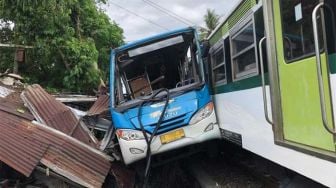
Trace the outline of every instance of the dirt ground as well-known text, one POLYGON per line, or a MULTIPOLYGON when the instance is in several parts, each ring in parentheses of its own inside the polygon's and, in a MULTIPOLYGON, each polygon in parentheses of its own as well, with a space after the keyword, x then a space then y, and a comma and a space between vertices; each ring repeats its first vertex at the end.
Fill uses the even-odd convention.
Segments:
MULTIPOLYGON (((220 152, 214 157, 210 157, 206 152, 202 152, 177 161, 172 162, 158 167, 152 168, 152 171, 150 179, 150 187, 175 188, 181 187, 186 188, 200 188, 203 180, 205 181, 206 187, 233 188, 238 188, 242 187, 247 188, 257 188, 268 187, 259 179, 234 163, 227 160, 224 155, 220 152)), ((203 183, 204 188, 204 182, 203 183)))

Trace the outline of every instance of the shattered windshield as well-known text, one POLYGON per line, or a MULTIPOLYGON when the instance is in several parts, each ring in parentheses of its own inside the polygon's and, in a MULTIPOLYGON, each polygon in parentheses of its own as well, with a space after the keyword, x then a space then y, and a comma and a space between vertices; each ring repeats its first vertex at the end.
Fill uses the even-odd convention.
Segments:
POLYGON ((174 36, 173 36, 140 46, 120 52, 116 54, 117 68, 116 76, 117 100, 119 104, 135 99, 148 96, 157 90, 164 88, 171 90, 176 90, 178 88, 188 88, 185 86, 193 85, 201 80, 199 74, 199 70, 197 60, 197 45, 194 38, 194 34, 192 32, 174 36))

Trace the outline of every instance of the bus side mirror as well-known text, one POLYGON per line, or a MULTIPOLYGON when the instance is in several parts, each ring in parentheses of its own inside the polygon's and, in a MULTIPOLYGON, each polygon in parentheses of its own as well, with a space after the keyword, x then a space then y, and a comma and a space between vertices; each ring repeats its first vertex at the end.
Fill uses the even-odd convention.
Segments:
POLYGON ((202 51, 201 55, 202 53, 202 58, 206 58, 208 55, 210 49, 210 45, 208 40, 205 40, 201 42, 201 53, 202 51))

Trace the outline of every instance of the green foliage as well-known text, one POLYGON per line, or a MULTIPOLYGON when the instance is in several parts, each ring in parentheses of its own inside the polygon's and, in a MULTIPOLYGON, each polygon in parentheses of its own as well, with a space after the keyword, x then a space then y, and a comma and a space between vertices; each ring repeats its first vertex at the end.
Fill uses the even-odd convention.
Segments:
POLYGON ((215 29, 219 22, 219 16, 220 15, 216 14, 215 10, 207 9, 207 11, 205 15, 204 16, 204 21, 206 24, 208 31, 208 35, 215 29))
MULTIPOLYGON (((123 31, 115 22, 111 21, 107 15, 97 7, 97 3, 106 3, 102 0, 0 0, 0 19, 5 22, 13 22, 15 25, 14 29, 7 31, 9 36, 13 36, 5 42, 20 44, 24 44, 34 46, 34 50, 28 50, 27 59, 27 63, 20 66, 20 73, 30 82, 35 82, 39 83, 45 87, 68 91, 81 92, 88 92, 96 89, 101 79, 107 80, 109 67, 109 53, 110 49, 118 46, 123 43, 123 31)), ((0 71, 5 65, 1 62, 13 62, 13 54, 10 58, 8 53, 1 53, 5 49, 0 49, 0 71)), ((1 39, 3 43, 3 36, 4 28, 0 28, 1 39)))
POLYGON ((72 90, 76 90, 79 88, 85 88, 87 85, 92 86, 97 86, 99 83, 99 74, 98 70, 95 65, 98 58, 98 52, 96 49, 95 44, 93 40, 81 41, 75 38, 71 40, 67 41, 62 50, 64 53, 66 60, 69 64, 68 65, 70 68, 66 70, 65 75, 63 79, 64 85, 72 90), (81 62, 80 64, 76 62, 81 62), (85 80, 85 82, 82 81, 85 80))
MULTIPOLYGON (((9 49, 0 49, 0 72, 4 72, 12 65, 14 61, 14 57, 13 50, 9 49)), ((0 43, 8 43, 8 42, 13 40, 13 33, 11 29, 10 28, 10 23, 8 22, 2 22, 2 23, 0 26, 1 27, 0 32, 0 43)))

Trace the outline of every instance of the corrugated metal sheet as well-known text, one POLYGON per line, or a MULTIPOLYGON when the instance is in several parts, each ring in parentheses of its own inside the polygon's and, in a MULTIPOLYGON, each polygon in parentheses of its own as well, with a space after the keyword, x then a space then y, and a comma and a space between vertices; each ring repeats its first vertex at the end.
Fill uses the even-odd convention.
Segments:
POLYGON ((78 120, 76 116, 72 113, 70 109, 50 95, 40 86, 35 84, 27 87, 21 96, 23 100, 33 114, 37 121, 48 126, 58 130, 79 140, 88 145, 95 147, 97 146, 97 141, 95 138, 84 124, 84 123, 78 120))
POLYGON ((26 176, 30 176, 35 167, 43 156, 48 147, 48 144, 43 143, 36 139, 32 138, 32 133, 36 127, 31 124, 27 121, 23 120, 19 117, 3 111, 0 111, 0 149, 0 160, 10 166, 14 169, 26 176))
POLYGON ((108 95, 103 95, 99 96, 97 100, 92 106, 87 113, 88 116, 97 115, 101 114, 102 113, 107 112, 109 109, 110 102, 109 97, 108 95))
MULTIPOLYGON (((14 102, 9 99, 0 99, 0 160, 19 172, 26 176, 30 176, 35 167, 41 163, 58 174, 65 177, 74 182, 86 187, 101 187, 103 184, 111 168, 111 162, 113 158, 90 146, 91 145, 96 146, 90 139, 88 132, 81 128, 85 127, 69 109, 64 105, 45 92, 40 86, 36 85, 28 87, 21 97, 29 107, 34 116, 24 107, 22 102, 14 102), (34 118, 41 122, 31 122, 34 118)), ((99 112, 99 106, 104 106, 108 100, 108 96, 95 108, 95 112, 99 112)))
POLYGON ((41 124, 34 124, 13 114, 8 113, 0 110, 0 160, 26 176, 29 176, 37 165, 40 162, 57 173, 81 185, 88 187, 101 187, 110 169, 112 158, 97 150, 61 132, 41 124))
MULTIPOLYGON (((108 173, 109 172, 105 173, 103 172, 101 173, 97 173, 98 171, 94 168, 88 168, 85 164, 79 163, 77 162, 79 161, 74 158, 69 158, 69 155, 62 151, 56 148, 50 148, 46 153, 41 161, 41 163, 47 166, 51 169, 57 173, 69 178, 71 180, 78 183, 83 186, 88 187, 101 187, 108 173)), ((110 163, 106 166, 109 167, 110 163)))
POLYGON ((48 149, 45 153, 40 162, 57 173, 66 177, 73 181, 78 183, 86 187, 101 187, 105 179, 109 172, 111 165, 112 158, 101 152, 61 132, 45 126, 41 126, 37 125, 39 131, 36 131, 34 137, 39 138, 42 142, 47 143, 50 145, 48 149))
POLYGON ((0 110, 13 114, 14 114, 20 117, 31 121, 34 120, 34 117, 30 112, 24 105, 25 104, 21 103, 11 102, 11 101, 0 98, 0 110))

